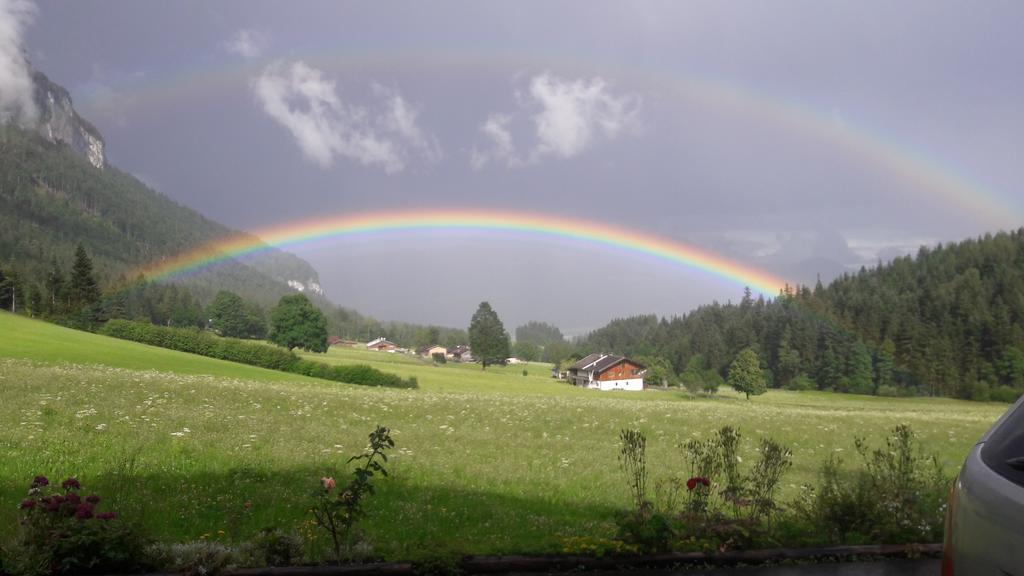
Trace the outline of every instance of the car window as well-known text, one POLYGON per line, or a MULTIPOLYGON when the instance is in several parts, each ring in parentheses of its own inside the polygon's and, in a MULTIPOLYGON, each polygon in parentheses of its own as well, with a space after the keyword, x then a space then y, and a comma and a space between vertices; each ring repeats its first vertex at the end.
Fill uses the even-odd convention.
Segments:
POLYGON ((983 461, 998 474, 1020 486, 1024 486, 1024 404, 1019 404, 1014 410, 992 434, 981 450, 981 456, 983 461))

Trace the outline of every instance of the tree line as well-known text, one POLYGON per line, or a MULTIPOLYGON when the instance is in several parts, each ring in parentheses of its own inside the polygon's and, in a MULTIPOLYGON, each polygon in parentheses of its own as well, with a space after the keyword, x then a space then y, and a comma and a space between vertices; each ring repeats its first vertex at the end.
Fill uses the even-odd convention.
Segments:
POLYGON ((727 375, 729 366, 744 349, 755 351, 769 387, 887 395, 929 395, 981 400, 1013 400, 1024 391, 1024 233, 1023 229, 919 250, 917 254, 840 277, 828 285, 787 287, 775 298, 754 297, 748 288, 738 303, 711 303, 683 316, 665 318, 649 315, 614 320, 576 343, 575 355, 601 351, 664 360, 665 380, 699 386, 727 375))

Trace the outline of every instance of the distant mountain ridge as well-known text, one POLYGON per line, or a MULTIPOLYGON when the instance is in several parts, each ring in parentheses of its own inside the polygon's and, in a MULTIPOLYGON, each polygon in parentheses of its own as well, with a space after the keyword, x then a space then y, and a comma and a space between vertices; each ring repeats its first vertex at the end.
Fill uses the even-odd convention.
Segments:
MULTIPOLYGON (((0 127, 0 261, 7 261, 30 276, 41 278, 53 258, 66 265, 79 241, 88 249, 104 282, 115 283, 120 275, 131 275, 138 267, 238 233, 153 190, 134 177, 108 164, 104 139, 98 130, 75 111, 69 92, 36 70, 33 74, 35 100, 39 113, 35 126, 25 127, 7 125, 0 127)), ((329 307, 316 270, 308 263, 294 255, 272 248, 254 255, 176 278, 174 282, 188 287, 203 301, 209 301, 219 289, 231 290, 266 307, 274 304, 283 295, 300 291, 312 296, 322 306, 329 307)))

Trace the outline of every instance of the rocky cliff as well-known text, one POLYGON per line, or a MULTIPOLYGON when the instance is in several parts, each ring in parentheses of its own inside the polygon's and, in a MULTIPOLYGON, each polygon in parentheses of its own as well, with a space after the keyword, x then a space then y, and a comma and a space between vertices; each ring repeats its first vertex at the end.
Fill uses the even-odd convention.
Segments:
POLYGON ((59 142, 67 145, 74 151, 85 158, 95 167, 101 169, 106 165, 105 144, 101 135, 89 122, 79 116, 73 106, 71 98, 66 89, 52 81, 39 71, 33 71, 34 99, 39 114, 36 129, 46 139, 55 143, 59 142))

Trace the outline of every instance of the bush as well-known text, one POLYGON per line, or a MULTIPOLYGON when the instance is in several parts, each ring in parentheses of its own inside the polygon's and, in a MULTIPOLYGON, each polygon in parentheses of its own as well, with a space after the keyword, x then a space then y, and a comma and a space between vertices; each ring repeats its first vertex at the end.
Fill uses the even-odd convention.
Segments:
POLYGON ((100 334, 118 338, 195 354, 274 370, 287 371, 298 361, 298 357, 292 352, 263 344, 222 337, 193 328, 175 328, 159 326, 147 323, 116 319, 108 321, 99 331, 100 334))
POLYGON ((386 373, 366 365, 335 366, 313 361, 301 359, 291 351, 262 344, 218 336, 192 328, 173 328, 118 319, 110 321, 98 332, 104 335, 170 349, 269 369, 351 384, 403 388, 416 388, 418 384, 415 378, 403 379, 397 375, 386 373))
POLYGON ((434 363, 442 365, 447 363, 447 356, 443 353, 438 352, 431 354, 432 359, 434 363))
POLYGON ((991 390, 990 397, 991 400, 996 402, 1013 403, 1017 401, 1021 394, 1021 391, 1009 386, 997 386, 991 390))
POLYGON ((786 384, 785 389, 796 391, 803 391, 816 390, 816 385, 814 381, 806 375, 800 374, 792 379, 786 384))
POLYGON ((269 566, 274 567, 291 566, 299 563, 302 559, 302 542, 296 534, 275 528, 265 528, 254 538, 240 547, 238 552, 241 562, 254 566, 269 566))
POLYGON ((207 576, 213 576, 220 574, 233 567, 237 560, 235 551, 221 543, 208 541, 195 541, 186 543, 178 543, 167 545, 157 545, 150 548, 149 553, 165 571, 190 576, 198 575, 207 576))
POLYGON ((19 536, 11 556, 19 563, 9 567, 17 573, 28 574, 95 574, 122 573, 147 570, 153 567, 147 560, 146 547, 148 542, 134 527, 118 517, 114 511, 99 511, 100 497, 92 493, 83 497, 81 484, 74 478, 66 479, 59 488, 50 486, 48 479, 38 475, 30 485, 27 498, 20 503, 19 536))
POLYGON ((899 424, 885 441, 885 447, 872 450, 859 438, 855 442, 864 467, 852 472, 845 471, 840 460, 833 458, 822 466, 817 487, 807 487, 805 499, 797 504, 798 512, 810 521, 815 531, 832 542, 857 543, 869 542, 890 544, 940 540, 942 536, 946 494, 949 484, 935 456, 925 454, 909 426, 899 424))

